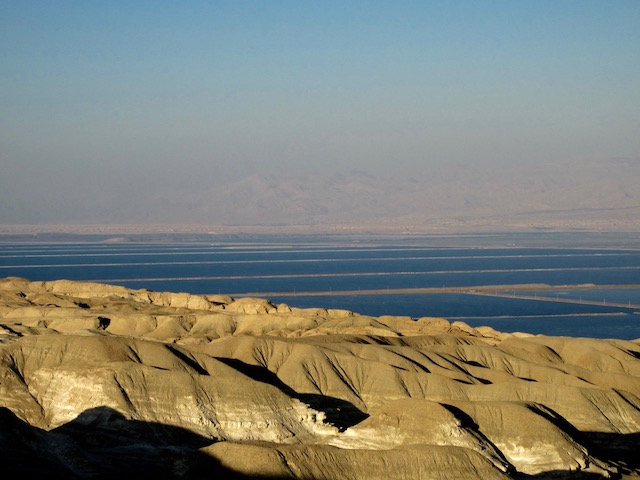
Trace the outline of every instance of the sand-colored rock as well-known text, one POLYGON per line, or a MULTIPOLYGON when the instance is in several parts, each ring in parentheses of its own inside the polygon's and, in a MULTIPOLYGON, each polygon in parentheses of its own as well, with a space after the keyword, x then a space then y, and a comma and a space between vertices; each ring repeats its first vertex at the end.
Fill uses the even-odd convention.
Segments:
POLYGON ((436 318, 372 317, 342 310, 295 308, 261 299, 149 291, 67 281, 39 282, 10 278, 0 280, 0 453, 3 463, 21 461, 32 474, 49 473, 64 478, 92 478, 102 469, 104 476, 120 476, 117 464, 171 478, 227 478, 253 476, 277 478, 509 478, 558 476, 569 478, 577 471, 594 478, 640 478, 637 444, 640 439, 640 341, 605 340, 508 334, 436 318), (33 464, 27 461, 37 451, 48 453, 33 464))
POLYGON ((433 445, 410 445, 399 449, 381 450, 363 449, 346 449, 323 445, 287 446, 259 446, 222 442, 201 450, 207 455, 217 459, 224 466, 245 475, 263 478, 298 478, 324 480, 338 479, 371 479, 380 480, 392 478, 424 478, 438 480, 465 480, 476 478, 491 480, 504 480, 510 477, 496 468, 482 455, 472 450, 456 447, 444 447, 433 445))

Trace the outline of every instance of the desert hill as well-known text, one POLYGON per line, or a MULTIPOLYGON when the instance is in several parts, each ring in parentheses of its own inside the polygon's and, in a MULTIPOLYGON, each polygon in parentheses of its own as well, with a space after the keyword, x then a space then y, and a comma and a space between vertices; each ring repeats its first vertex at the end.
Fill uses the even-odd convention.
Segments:
POLYGON ((447 479, 490 478, 640 478, 640 342, 507 334, 437 318, 371 317, 343 310, 300 309, 262 299, 133 290, 122 287, 66 281, 34 282, 19 278, 0 279, 0 456, 8 477, 31 474, 60 478, 101 478, 151 476, 158 478, 268 478, 330 479, 421 478, 447 479))

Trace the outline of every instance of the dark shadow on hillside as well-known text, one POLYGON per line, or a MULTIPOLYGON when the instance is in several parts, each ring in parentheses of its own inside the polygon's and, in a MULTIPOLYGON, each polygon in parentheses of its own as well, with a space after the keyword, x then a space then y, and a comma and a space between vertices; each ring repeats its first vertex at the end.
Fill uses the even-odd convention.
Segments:
MULTIPOLYGON (((605 475, 593 472, 569 471, 549 471, 534 475, 529 475, 517 472, 515 473, 509 472, 515 479, 522 480, 562 479, 581 480, 595 480, 619 478, 623 475, 635 474, 640 476, 640 433, 626 434, 621 434, 590 432, 579 431, 562 416, 549 407, 531 404, 525 406, 531 411, 541 416, 567 434, 578 443, 586 448, 589 456, 610 466, 614 472, 610 475, 605 475)), ((455 406, 442 403, 445 408, 455 415, 463 428, 476 431, 480 436, 484 437, 479 427, 470 416, 455 406)), ((489 438, 484 439, 490 443, 489 438)))
POLYGON ((184 429, 150 422, 127 420, 119 412, 107 407, 99 407, 87 410, 70 422, 50 431, 43 430, 32 426, 20 419, 8 408, 0 407, 0 459, 2 478, 91 479, 109 479, 150 478, 163 480, 168 479, 257 479, 274 477, 247 477, 225 468, 217 460, 199 452, 197 449, 211 444, 215 441, 184 429))
POLYGON ((635 472, 640 473, 640 433, 622 434, 595 432, 585 432, 577 430, 570 422, 549 407, 540 408, 529 406, 531 410, 544 417, 556 426, 570 435, 573 439, 586 448, 591 456, 605 461, 617 467, 621 473, 635 472))
POLYGON ((634 478, 640 477, 640 433, 622 434, 595 432, 584 432, 575 430, 571 437, 586 448, 590 456, 605 463, 614 470, 610 476, 592 472, 548 471, 535 475, 517 474, 514 478, 521 480, 540 480, 547 479, 570 480, 593 480, 618 479, 630 475, 634 478))
POLYGON ((240 360, 231 358, 220 357, 216 357, 216 359, 254 380, 274 386, 290 397, 295 398, 308 405, 313 409, 320 411, 325 413, 327 422, 338 428, 341 432, 355 425, 368 418, 368 414, 363 412, 350 402, 337 398, 316 394, 300 394, 284 383, 277 375, 266 368, 261 366, 248 364, 240 360))
POLYGON ((624 434, 620 434, 596 432, 580 432, 578 440, 582 444, 587 447, 590 454, 597 458, 605 460, 614 465, 623 473, 627 474, 632 472, 640 476, 640 433, 624 434))
POLYGON ((534 475, 518 474, 513 477, 516 480, 611 480, 622 477, 618 476, 610 476, 599 474, 600 473, 566 471, 562 470, 557 470, 555 471, 549 471, 534 475))
MULTIPOLYGON (((128 420, 115 410, 107 407, 99 407, 87 410, 70 422, 48 432, 32 426, 20 419, 8 408, 0 407, 0 452, 1 478, 44 478, 52 480, 94 479, 98 480, 151 478, 160 480, 179 479, 257 479, 282 479, 291 477, 246 476, 226 468, 216 459, 203 453, 198 449, 211 445, 215 441, 182 428, 151 422, 128 420)), ((579 441, 588 448, 590 455, 617 467, 620 474, 640 473, 640 460, 637 455, 640 442, 640 433, 624 435, 587 432, 578 432, 579 441)), ((589 472, 574 472, 558 470, 529 475, 510 472, 513 478, 521 480, 565 479, 578 480, 603 480, 607 478, 621 478, 621 475, 608 476, 589 472)), ((388 472, 391 476, 417 473, 416 472, 388 472)), ((247 467, 251 468, 254 459, 250 456, 245 459, 247 467)))

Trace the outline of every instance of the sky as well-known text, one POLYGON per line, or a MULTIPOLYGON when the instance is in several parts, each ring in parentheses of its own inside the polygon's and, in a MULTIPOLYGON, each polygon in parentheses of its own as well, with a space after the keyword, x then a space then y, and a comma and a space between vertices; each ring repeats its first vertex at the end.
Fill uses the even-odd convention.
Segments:
MULTIPOLYGON (((100 223, 97 206, 135 203, 159 189, 174 195, 220 187, 251 175, 320 174, 358 170, 378 175, 416 175, 451 164, 496 165, 587 161, 596 158, 640 158, 640 8, 638 0, 384 1, 137 1, 0 1, 0 224, 85 222, 100 223), (84 216, 73 216, 74 208, 83 208, 84 216)), ((202 218, 203 223, 215 223, 215 218, 202 218)))

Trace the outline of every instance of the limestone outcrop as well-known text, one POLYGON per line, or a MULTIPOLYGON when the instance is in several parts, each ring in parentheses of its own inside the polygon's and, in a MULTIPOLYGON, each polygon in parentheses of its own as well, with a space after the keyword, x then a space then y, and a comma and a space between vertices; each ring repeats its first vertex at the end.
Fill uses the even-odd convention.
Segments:
POLYGON ((114 286, 66 281, 34 282, 19 278, 0 279, 0 452, 7 475, 44 474, 56 478, 111 478, 116 475, 153 475, 160 478, 284 478, 317 479, 434 478, 640 478, 640 342, 510 334, 436 318, 372 317, 342 310, 300 309, 262 299, 135 290, 114 286))

